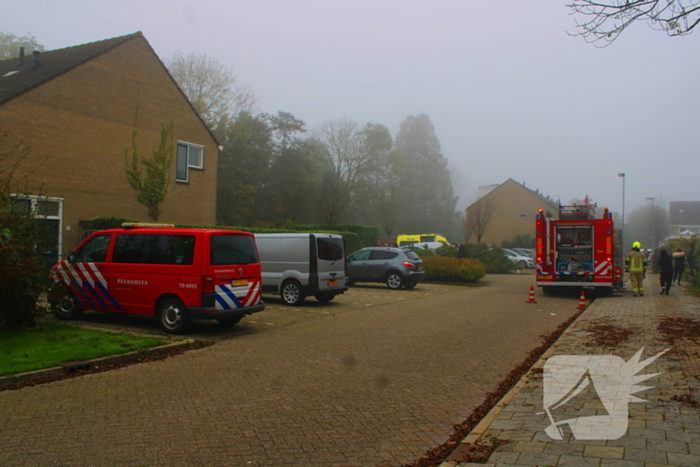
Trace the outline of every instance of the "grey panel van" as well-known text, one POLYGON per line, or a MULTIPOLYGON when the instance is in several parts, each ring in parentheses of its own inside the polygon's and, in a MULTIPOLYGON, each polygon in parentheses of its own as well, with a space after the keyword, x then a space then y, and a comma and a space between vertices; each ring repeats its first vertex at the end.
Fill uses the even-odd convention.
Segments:
POLYGON ((279 294, 286 305, 299 305, 308 296, 314 296, 319 302, 330 302, 336 295, 344 293, 347 289, 345 266, 345 248, 342 236, 337 234, 315 233, 283 234, 255 234, 256 241, 260 258, 263 293, 279 294))

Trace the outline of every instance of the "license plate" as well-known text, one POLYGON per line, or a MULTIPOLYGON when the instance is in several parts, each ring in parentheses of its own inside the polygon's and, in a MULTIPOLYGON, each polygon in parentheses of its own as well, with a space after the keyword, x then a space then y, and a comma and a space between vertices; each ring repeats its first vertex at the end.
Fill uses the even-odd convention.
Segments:
POLYGON ((338 285, 338 281, 336 280, 332 281, 329 281, 328 284, 329 287, 336 286, 338 285))
POLYGON ((551 275, 540 275, 539 274, 538 279, 543 280, 552 280, 553 278, 553 276, 551 275))
POLYGON ((235 286, 244 286, 248 285, 248 280, 246 279, 236 279, 232 280, 232 285, 235 286))

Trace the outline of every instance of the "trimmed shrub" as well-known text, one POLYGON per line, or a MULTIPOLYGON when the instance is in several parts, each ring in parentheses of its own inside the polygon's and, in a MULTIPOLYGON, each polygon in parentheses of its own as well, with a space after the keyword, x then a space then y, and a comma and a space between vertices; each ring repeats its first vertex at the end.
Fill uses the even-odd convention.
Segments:
POLYGON ((127 218, 109 217, 111 218, 97 218, 89 222, 89 226, 90 230, 105 230, 110 229, 121 228, 123 223, 132 223, 141 222, 136 220, 127 218))
POLYGON ((463 259, 435 256, 422 256, 427 281, 470 283, 477 283, 486 273, 486 267, 482 262, 472 259, 463 259))
POLYGON ((506 273, 514 271, 519 268, 511 260, 504 255, 501 248, 496 247, 490 248, 482 244, 469 251, 469 256, 482 262, 486 267, 486 273, 506 273))
MULTIPOLYGON (((359 249, 370 246, 376 246, 378 239, 378 228, 375 226, 370 226, 351 224, 339 224, 334 226, 322 225, 297 225, 292 228, 300 231, 309 232, 325 232, 331 230, 336 232, 338 231, 351 232, 358 236, 359 243, 359 249)), ((351 252, 357 250, 348 248, 351 252)))

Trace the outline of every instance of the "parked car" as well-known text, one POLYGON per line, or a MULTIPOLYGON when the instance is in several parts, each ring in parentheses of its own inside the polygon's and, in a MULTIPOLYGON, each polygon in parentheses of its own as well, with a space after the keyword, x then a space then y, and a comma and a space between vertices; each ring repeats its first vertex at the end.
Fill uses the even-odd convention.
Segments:
POLYGON ((342 235, 322 233, 277 233, 273 234, 255 234, 262 272, 262 293, 279 294, 286 305, 295 306, 301 304, 307 296, 313 295, 319 302, 329 302, 337 295, 346 292, 345 257, 344 243, 342 235))
POLYGON ((502 249, 503 253, 512 261, 516 264, 523 268, 534 268, 535 266, 534 259, 528 256, 522 255, 510 249, 502 249))
POLYGON ((417 254, 409 249, 405 248, 381 247, 369 247, 352 253, 348 258, 347 264, 348 286, 358 282, 385 282, 390 289, 398 289, 403 287, 410 289, 425 278, 425 273, 423 267, 423 262, 417 254))
POLYGON ((185 332, 193 319, 215 319, 222 325, 235 325, 243 316, 264 310, 264 305, 261 299, 261 276, 257 248, 252 234, 233 230, 174 228, 170 225, 128 224, 124 228, 99 231, 89 236, 65 259, 51 268, 54 284, 49 298, 55 317, 65 320, 79 319, 85 309, 155 316, 166 333, 177 334, 185 332))
POLYGON ((534 259, 535 257, 535 253, 533 249, 519 248, 512 248, 513 251, 521 255, 522 256, 528 256, 534 259))

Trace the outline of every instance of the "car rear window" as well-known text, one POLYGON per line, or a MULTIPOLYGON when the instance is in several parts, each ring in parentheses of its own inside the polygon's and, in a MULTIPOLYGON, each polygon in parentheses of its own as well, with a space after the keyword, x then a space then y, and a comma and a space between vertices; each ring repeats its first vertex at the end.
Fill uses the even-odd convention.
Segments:
POLYGON ((344 258, 344 253, 343 242, 342 238, 334 237, 332 238, 317 238, 318 258, 322 260, 337 261, 344 258))
POLYGON ((383 260, 392 259, 399 255, 398 254, 397 252, 380 250, 375 250, 371 252, 370 260, 383 260))
POLYGON ((420 260, 420 258, 415 252, 411 251, 406 251, 404 252, 406 256, 406 257, 410 259, 411 260, 420 260))
POLYGON ((260 262, 259 261, 253 236, 243 235, 212 235, 210 244, 211 248, 210 263, 213 266, 244 264, 252 264, 260 262))
POLYGON ((150 264, 191 265, 193 261, 195 240, 193 235, 149 234, 119 234, 116 239, 113 256, 113 263, 150 264))

